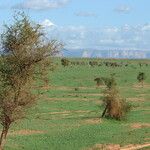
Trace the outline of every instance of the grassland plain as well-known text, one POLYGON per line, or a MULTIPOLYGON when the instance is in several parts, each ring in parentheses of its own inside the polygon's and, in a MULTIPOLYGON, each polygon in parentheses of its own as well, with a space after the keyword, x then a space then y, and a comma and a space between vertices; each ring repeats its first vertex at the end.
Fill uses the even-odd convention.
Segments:
MULTIPOLYGON (((128 67, 113 67, 99 66, 91 67, 86 65, 62 67, 60 63, 60 58, 53 61, 56 65, 56 69, 52 72, 50 70, 49 77, 50 81, 48 85, 38 88, 35 87, 35 93, 40 93, 40 98, 37 104, 32 108, 28 112, 27 118, 16 123, 11 128, 5 148, 7 150, 86 150, 92 148, 97 144, 118 144, 123 147, 132 144, 144 144, 150 143, 150 64, 150 60, 107 60, 93 59, 100 62, 105 61, 129 63, 128 67), (102 101, 104 86, 97 88, 94 79, 96 77, 105 76, 111 76, 109 75, 116 72, 116 78, 119 90, 122 96, 127 99, 132 106, 131 112, 128 114, 126 119, 122 121, 118 121, 110 119, 101 119, 100 117, 103 110, 102 101), (146 76, 145 84, 143 88, 139 85, 136 78, 139 72, 144 72, 146 76), (140 67, 138 62, 148 63, 149 65, 140 67)), ((89 59, 70 59, 73 61, 89 61, 89 59)), ((143 149, 150 149, 150 147, 143 147, 143 149)), ((43 83, 36 83, 39 85, 43 83)))

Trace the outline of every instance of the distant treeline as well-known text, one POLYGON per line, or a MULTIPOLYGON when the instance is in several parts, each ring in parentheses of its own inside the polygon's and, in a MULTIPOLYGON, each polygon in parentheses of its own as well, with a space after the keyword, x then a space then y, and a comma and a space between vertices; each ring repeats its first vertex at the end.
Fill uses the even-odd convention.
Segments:
MULTIPOLYGON (((105 61, 97 61, 99 60, 95 61, 90 61, 92 60, 88 61, 70 61, 69 59, 63 58, 61 60, 61 64, 64 66, 75 66, 80 65, 78 66, 83 66, 87 65, 92 67, 96 66, 100 66, 115 67, 121 67, 125 66, 126 67, 130 65, 132 63, 128 62, 124 63, 126 62, 119 62, 105 61)), ((139 63, 137 64, 141 67, 150 65, 149 64, 144 62, 145 63, 141 62, 143 63, 139 63)))

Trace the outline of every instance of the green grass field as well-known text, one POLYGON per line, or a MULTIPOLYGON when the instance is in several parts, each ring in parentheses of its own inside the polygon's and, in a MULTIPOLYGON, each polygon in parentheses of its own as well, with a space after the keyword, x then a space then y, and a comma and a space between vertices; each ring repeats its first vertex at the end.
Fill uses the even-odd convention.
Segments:
MULTIPOLYGON (((27 118, 23 119, 12 125, 7 140, 5 147, 6 150, 85 150, 93 147, 97 144, 117 144, 124 146, 131 144, 143 144, 148 142, 150 143, 150 60, 108 60, 111 61, 129 63, 129 66, 117 67, 113 68, 104 66, 99 66, 91 67, 87 65, 83 66, 71 66, 65 67, 61 66, 59 58, 55 62, 57 65, 54 71, 49 73, 49 78, 50 80, 49 85, 37 89, 36 92, 40 93, 40 98, 37 104, 27 112, 27 118), (119 90, 122 96, 127 99, 132 106, 131 110, 128 114, 126 119, 122 121, 118 121, 110 119, 100 118, 101 114, 103 110, 102 101, 104 86, 97 88, 93 78, 101 76, 111 76, 109 75, 116 72, 116 78, 119 90), (137 75, 140 71, 146 74, 145 84, 143 88, 137 83, 137 75), (137 64, 140 62, 147 62, 149 65, 141 67, 137 64)), ((145 147, 142 149, 150 149, 150 147, 145 147)), ((90 61, 87 59, 83 59, 83 61, 90 61)), ((98 60, 102 62, 106 60, 98 60)))

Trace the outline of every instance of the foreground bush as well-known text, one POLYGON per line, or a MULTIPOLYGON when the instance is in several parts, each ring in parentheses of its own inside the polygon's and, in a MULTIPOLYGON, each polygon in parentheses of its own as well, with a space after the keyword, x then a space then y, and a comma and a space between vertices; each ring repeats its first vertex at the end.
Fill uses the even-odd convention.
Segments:
MULTIPOLYGON (((106 116, 107 117, 113 118, 117 120, 119 120, 123 119, 126 115, 126 113, 130 110, 130 106, 129 105, 126 101, 126 100, 121 97, 118 90, 117 89, 115 80, 112 76, 111 78, 108 78, 108 81, 110 81, 105 83, 107 83, 106 86, 107 88, 104 93, 104 97, 103 100, 105 108, 102 114, 102 117, 106 116)), ((106 78, 105 79, 106 81, 106 78)))

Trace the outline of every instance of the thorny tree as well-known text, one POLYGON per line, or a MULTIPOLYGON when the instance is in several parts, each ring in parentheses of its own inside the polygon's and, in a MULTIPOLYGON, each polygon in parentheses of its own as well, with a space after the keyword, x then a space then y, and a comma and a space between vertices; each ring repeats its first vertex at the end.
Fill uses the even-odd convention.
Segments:
POLYGON ((51 64, 51 56, 53 56, 62 46, 58 41, 54 40, 50 40, 46 39, 41 26, 30 21, 28 17, 23 13, 18 13, 14 18, 14 22, 12 26, 5 25, 5 29, 1 36, 1 42, 3 53, 0 59, 0 122, 2 126, 2 131, 0 139, 0 149, 2 149, 4 141, 6 140, 6 137, 11 124, 19 119, 25 117, 25 112, 26 108, 30 107, 37 100, 37 96, 35 97, 31 91, 33 87, 34 82, 38 79, 43 79, 43 75, 46 75, 45 71, 48 71, 51 64))

